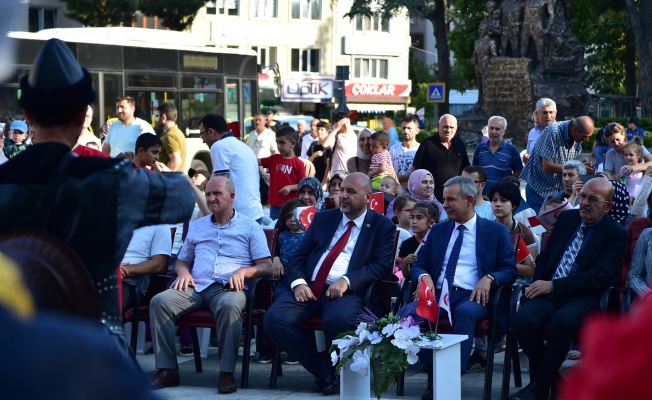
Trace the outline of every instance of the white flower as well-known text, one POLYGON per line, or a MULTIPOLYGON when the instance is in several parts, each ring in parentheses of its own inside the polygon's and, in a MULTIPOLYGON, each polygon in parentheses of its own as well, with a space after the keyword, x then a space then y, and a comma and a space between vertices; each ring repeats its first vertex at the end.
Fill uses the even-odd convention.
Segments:
POLYGON ((368 327, 367 323, 363 322, 360 322, 360 323, 356 329, 355 334, 357 335, 355 336, 360 336, 362 334, 367 331, 367 327, 368 327))
POLYGON ((339 358, 336 351, 334 351, 331 353, 331 357, 332 365, 334 366, 338 363, 339 359, 339 358))
POLYGON ((415 364, 418 360, 417 354, 420 350, 420 347, 417 346, 413 344, 413 345, 408 346, 405 350, 405 352, 407 356, 407 360, 410 365, 415 364))
POLYGON ((399 324, 387 324, 382 330, 382 334, 386 337, 391 337, 394 333, 399 327, 399 324))
POLYGON ((333 340, 333 344, 337 346, 340 350, 342 354, 349 350, 349 348, 356 345, 360 343, 360 339, 358 337, 350 336, 346 336, 346 337, 338 339, 333 340))
POLYGON ((365 349, 364 351, 357 350, 353 355, 353 361, 350 367, 351 371, 357 372, 360 376, 364 376, 368 375, 369 357, 369 350, 365 349))
POLYGON ((370 341, 373 345, 378 344, 383 340, 383 338, 380 334, 380 333, 376 331, 372 333, 369 338, 370 341))

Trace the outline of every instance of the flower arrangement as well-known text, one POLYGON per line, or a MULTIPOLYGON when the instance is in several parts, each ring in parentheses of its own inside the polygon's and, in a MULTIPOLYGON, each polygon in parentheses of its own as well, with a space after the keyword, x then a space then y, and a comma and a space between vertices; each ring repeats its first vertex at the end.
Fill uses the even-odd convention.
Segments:
POLYGON ((433 347, 441 347, 441 337, 432 332, 421 333, 418 325, 410 315, 402 315, 402 309, 395 315, 391 313, 383 318, 376 317, 369 309, 364 309, 359 319, 359 323, 356 330, 342 333, 334 340, 330 350, 333 365, 337 365, 337 374, 352 359, 350 369, 362 376, 368 375, 370 368, 372 373, 374 392, 377 399, 395 382, 398 374, 404 371, 408 366, 417 362, 417 354, 420 349, 419 345, 429 344, 433 347))

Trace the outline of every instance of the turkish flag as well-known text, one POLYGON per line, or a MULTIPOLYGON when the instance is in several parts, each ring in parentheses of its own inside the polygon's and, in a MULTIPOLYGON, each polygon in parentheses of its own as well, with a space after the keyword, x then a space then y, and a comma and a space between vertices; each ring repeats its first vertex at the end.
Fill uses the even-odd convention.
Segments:
POLYGON ((381 214, 385 214, 384 203, 384 192, 375 192, 377 193, 373 193, 370 201, 368 205, 368 208, 381 214))
POLYGON ((313 219, 316 213, 316 206, 310 206, 308 207, 296 207, 294 214, 294 218, 300 228, 301 228, 306 232, 310 226, 313 219))
POLYGON ((528 247, 524 241, 523 237, 521 236, 519 240, 519 242, 516 254, 516 264, 520 264, 524 261, 531 255, 529 250, 528 247))
POLYGON ((435 298, 435 295, 430 289, 422 277, 420 292, 416 310, 417 314, 422 317, 432 322, 437 322, 439 314, 439 306, 435 298))

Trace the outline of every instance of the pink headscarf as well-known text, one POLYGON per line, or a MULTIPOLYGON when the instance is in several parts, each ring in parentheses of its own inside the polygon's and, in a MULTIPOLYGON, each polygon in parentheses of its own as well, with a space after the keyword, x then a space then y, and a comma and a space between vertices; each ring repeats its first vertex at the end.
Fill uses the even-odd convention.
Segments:
POLYGON ((420 186, 422 181, 424 177, 428 175, 433 176, 428 170, 424 169, 419 169, 412 172, 409 177, 408 182, 408 190, 411 196, 418 202, 427 202, 432 203, 438 207, 441 215, 443 211, 443 206, 436 198, 433 193, 428 197, 422 196, 420 192, 420 186))

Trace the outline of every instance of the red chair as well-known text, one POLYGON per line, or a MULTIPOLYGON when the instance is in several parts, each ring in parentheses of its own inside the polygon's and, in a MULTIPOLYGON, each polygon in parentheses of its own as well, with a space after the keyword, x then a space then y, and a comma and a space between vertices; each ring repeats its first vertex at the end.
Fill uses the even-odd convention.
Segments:
MULTIPOLYGON (((245 327, 244 340, 243 367, 241 379, 241 388, 247 388, 248 382, 250 357, 251 335, 253 325, 261 326, 264 314, 271 304, 272 294, 274 286, 276 281, 268 279, 256 279, 250 283, 247 293, 247 302, 243 314, 243 318, 245 327)), ((194 358, 196 372, 200 373, 203 372, 197 328, 216 328, 216 323, 213 314, 208 310, 197 310, 184 315, 175 322, 177 326, 184 326, 192 328, 191 333, 192 334, 194 358)), ((272 259, 275 255, 278 233, 278 229, 264 229, 265 234, 272 259)))
POLYGON ((149 321, 150 317, 149 312, 149 305, 152 298, 156 295, 166 290, 172 277, 167 275, 147 275, 139 278, 135 290, 135 299, 134 306, 122 311, 122 324, 131 323, 130 346, 131 350, 135 355, 136 351, 139 325, 140 321, 149 321))

